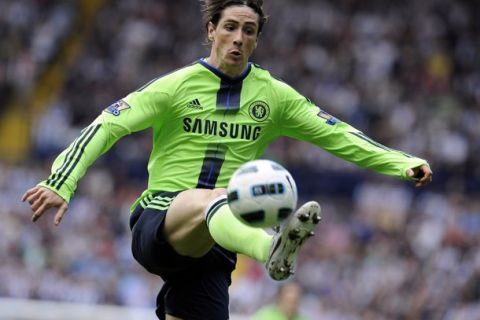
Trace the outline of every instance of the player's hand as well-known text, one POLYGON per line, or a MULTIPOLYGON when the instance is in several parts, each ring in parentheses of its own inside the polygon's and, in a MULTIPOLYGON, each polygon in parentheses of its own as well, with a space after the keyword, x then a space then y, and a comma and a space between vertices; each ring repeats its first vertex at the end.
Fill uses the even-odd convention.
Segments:
POLYGON ((427 165, 423 165, 418 167, 407 169, 407 176, 412 178, 412 179, 416 181, 415 185, 416 187, 420 187, 424 186, 432 181, 432 177, 433 173, 429 166, 427 165))
POLYGON ((26 191, 22 198, 22 201, 28 201, 33 212, 32 217, 33 222, 37 221, 48 209, 53 208, 58 208, 54 218, 54 224, 58 226, 67 210, 68 206, 67 202, 56 193, 44 187, 37 186, 26 191))

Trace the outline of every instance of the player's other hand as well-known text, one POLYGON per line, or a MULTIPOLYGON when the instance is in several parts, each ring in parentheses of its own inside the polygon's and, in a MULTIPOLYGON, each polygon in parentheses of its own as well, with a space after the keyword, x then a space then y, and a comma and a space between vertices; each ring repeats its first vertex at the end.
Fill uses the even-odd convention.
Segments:
POLYGON ((407 169, 407 176, 412 178, 412 179, 416 181, 415 184, 416 187, 420 187, 424 186, 432 181, 432 177, 433 173, 429 166, 427 165, 421 165, 423 166, 415 167, 416 168, 407 169))
POLYGON ((37 186, 30 189, 25 192, 22 198, 22 201, 28 201, 33 212, 32 217, 33 222, 37 221, 48 209, 53 208, 58 208, 54 218, 54 224, 58 226, 67 210, 68 206, 67 202, 56 193, 44 187, 37 186))

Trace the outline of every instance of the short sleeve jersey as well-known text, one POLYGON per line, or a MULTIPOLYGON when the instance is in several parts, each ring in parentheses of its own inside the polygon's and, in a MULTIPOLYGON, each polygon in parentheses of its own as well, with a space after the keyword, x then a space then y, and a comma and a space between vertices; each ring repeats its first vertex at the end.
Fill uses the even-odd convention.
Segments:
POLYGON ((388 175, 406 178, 406 170, 426 163, 426 161, 386 147, 372 140, 356 129, 330 115, 285 83, 272 77, 269 72, 253 64, 249 64, 240 76, 233 78, 227 76, 204 61, 200 60, 192 64, 148 83, 105 109, 95 121, 81 132, 80 136, 54 160, 51 176, 40 184, 51 189, 68 201, 74 193, 78 181, 93 161, 106 151, 120 138, 128 134, 149 128, 153 128, 153 146, 148 165, 149 178, 148 187, 143 196, 158 191, 176 191, 194 188, 206 188, 225 187, 234 171, 245 162, 259 158, 270 143, 278 137, 285 136, 309 142, 353 163, 388 175))

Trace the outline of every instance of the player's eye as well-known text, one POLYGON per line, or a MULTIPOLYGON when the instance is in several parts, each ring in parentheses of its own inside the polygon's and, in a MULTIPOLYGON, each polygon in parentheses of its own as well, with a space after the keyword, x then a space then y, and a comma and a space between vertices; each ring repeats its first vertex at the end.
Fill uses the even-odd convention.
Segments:
POLYGON ((232 24, 227 24, 223 27, 228 31, 232 31, 235 30, 235 26, 232 24))
POLYGON ((246 34, 250 36, 255 34, 255 30, 252 28, 246 28, 244 31, 246 34))

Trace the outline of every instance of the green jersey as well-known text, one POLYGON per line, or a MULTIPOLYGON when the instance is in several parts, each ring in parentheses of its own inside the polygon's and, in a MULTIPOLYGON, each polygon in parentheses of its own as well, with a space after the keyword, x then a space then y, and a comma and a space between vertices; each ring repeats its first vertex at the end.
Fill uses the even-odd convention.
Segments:
POLYGON ((269 72, 253 64, 249 64, 243 73, 235 78, 230 78, 200 59, 193 64, 154 80, 105 109, 53 163, 52 174, 39 184, 54 191, 68 202, 74 193, 78 181, 95 159, 105 152, 120 138, 131 133, 149 128, 153 128, 153 146, 148 165, 149 178, 148 187, 143 196, 158 191, 177 191, 187 189, 225 187, 231 175, 241 164, 260 157, 270 143, 278 137, 285 136, 309 142, 337 156, 363 167, 372 169, 383 174, 406 178, 406 170, 426 163, 426 161, 386 147, 373 141, 353 127, 332 117, 285 83, 272 77, 269 72))
POLYGON ((307 320, 307 318, 298 314, 293 316, 293 318, 290 318, 281 311, 278 306, 274 305, 269 305, 262 308, 256 312, 253 316, 253 320, 307 320))

